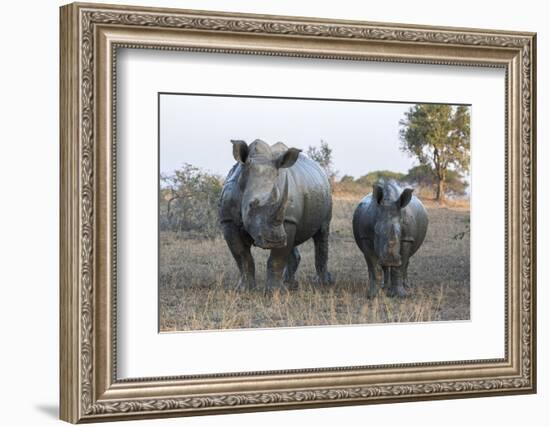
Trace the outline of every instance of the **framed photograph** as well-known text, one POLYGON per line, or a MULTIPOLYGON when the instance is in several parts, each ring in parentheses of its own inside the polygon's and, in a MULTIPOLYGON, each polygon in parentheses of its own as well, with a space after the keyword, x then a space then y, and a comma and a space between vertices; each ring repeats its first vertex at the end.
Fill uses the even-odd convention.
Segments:
POLYGON ((72 4, 61 7, 61 58, 60 109, 61 161, 60 418, 73 423, 83 422, 530 393, 536 392, 536 147, 535 140, 536 36, 530 33, 88 4, 72 4))

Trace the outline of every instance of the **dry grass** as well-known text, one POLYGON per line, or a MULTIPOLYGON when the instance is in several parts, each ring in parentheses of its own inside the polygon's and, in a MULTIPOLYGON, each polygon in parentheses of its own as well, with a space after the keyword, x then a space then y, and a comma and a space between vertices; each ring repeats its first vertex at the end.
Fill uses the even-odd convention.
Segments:
POLYGON ((464 206, 452 208, 428 204, 430 223, 428 234, 422 247, 411 260, 409 278, 414 288, 411 297, 404 299, 387 298, 382 291, 373 301, 366 298, 367 272, 365 261, 353 238, 351 227, 351 219, 359 198, 346 197, 335 199, 331 228, 329 268, 336 280, 332 288, 315 288, 313 244, 309 241, 300 246, 302 260, 297 276, 300 288, 296 291, 284 291, 269 297, 262 295, 268 251, 254 248, 253 253, 256 262, 258 291, 239 293, 231 289, 238 279, 238 271, 223 238, 205 239, 198 235, 161 232, 160 297, 160 327, 162 331, 280 327, 399 322, 416 322, 470 319, 470 297, 469 274, 470 270, 468 220, 470 211, 464 206), (461 240, 453 237, 465 231, 461 240))

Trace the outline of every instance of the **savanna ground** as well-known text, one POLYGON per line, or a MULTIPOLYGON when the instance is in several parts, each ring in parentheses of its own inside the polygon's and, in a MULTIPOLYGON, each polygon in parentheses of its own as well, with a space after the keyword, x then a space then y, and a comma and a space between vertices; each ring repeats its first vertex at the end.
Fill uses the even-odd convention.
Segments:
POLYGON ((334 204, 329 251, 329 268, 335 280, 334 286, 322 288, 315 286, 314 250, 311 239, 299 247, 302 260, 296 276, 299 283, 298 291, 282 291, 272 296, 264 296, 265 271, 268 251, 254 248, 258 290, 251 292, 237 292, 232 289, 238 279, 238 270, 222 236, 207 239, 195 232, 162 231, 160 237, 160 278, 159 288, 160 330, 164 332, 192 330, 283 327, 401 322, 414 322, 464 320, 470 319, 470 259, 469 208, 467 202, 443 206, 425 201, 430 221, 426 238, 421 248, 410 260, 409 279, 413 288, 410 297, 404 299, 388 298, 382 290, 375 299, 367 300, 366 293, 368 277, 366 263, 353 238, 351 220, 360 197, 341 194, 332 196, 334 204))

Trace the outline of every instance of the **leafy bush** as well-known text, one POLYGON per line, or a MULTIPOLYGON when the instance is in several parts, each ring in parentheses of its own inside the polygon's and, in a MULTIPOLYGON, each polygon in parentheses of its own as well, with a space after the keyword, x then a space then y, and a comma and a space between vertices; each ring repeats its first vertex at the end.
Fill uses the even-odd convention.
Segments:
MULTIPOLYGON (((352 176, 348 175, 343 176, 341 180, 334 183, 334 193, 341 193, 352 194, 356 196, 369 194, 372 190, 373 185, 378 182, 385 180, 394 180, 403 186, 412 186, 415 190, 415 194, 421 198, 432 199, 436 197, 437 189, 437 178, 432 168, 428 165, 419 165, 409 169, 407 174, 385 170, 373 171, 356 179, 352 176)), ((465 195, 469 183, 462 177, 460 173, 454 170, 447 170, 446 173, 445 195, 449 197, 460 197, 465 195)))
POLYGON ((192 165, 185 163, 181 169, 177 170, 171 175, 161 175, 160 204, 159 226, 161 231, 191 231, 206 237, 215 237, 219 232, 218 205, 223 183, 222 178, 216 175, 210 174, 192 165))
POLYGON ((362 176, 356 180, 358 183, 371 188, 376 183, 382 180, 394 180, 398 182, 402 181, 406 174, 385 170, 380 170, 378 171, 372 171, 367 174, 362 176))
MULTIPOLYGON (((416 166, 410 169, 403 180, 409 184, 420 189, 424 193, 431 193, 432 197, 436 197, 438 181, 435 172, 430 166, 425 164, 416 166)), ((460 173, 455 170, 450 169, 446 171, 446 180, 444 190, 446 196, 455 197, 465 196, 468 182, 464 180, 460 173)))
POLYGON ((343 176, 341 180, 334 183, 334 192, 339 193, 345 193, 357 195, 365 195, 371 192, 373 185, 381 180, 387 180, 392 179, 399 182, 403 179, 405 175, 401 173, 389 171, 373 171, 356 179, 352 176, 348 175, 343 176))

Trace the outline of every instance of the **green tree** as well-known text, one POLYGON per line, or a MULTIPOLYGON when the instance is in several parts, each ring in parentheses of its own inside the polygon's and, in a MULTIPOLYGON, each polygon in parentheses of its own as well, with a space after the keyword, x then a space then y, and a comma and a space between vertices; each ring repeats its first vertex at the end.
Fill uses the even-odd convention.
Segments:
POLYGON ((436 186, 436 200, 440 201, 444 199, 446 185, 449 179, 451 170, 458 174, 468 172, 470 161, 470 115, 468 107, 436 104, 417 104, 409 109, 405 114, 405 118, 398 123, 402 126, 400 132, 402 144, 402 150, 417 158, 421 165, 429 165, 435 174, 436 186))
POLYGON ((319 147, 309 146, 307 152, 307 156, 318 163, 325 171, 332 185, 334 183, 337 173, 337 172, 334 168, 333 161, 332 150, 329 146, 325 141, 321 140, 319 147))

